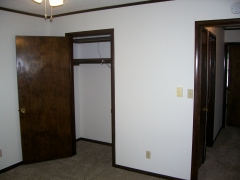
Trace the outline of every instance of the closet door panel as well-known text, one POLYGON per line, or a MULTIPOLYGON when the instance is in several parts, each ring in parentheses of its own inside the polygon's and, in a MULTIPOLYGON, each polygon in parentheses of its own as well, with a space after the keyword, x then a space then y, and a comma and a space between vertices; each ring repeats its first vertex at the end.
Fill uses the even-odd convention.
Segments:
POLYGON ((72 156, 75 152, 75 137, 72 101, 72 71, 71 58, 72 46, 70 40, 64 37, 24 37, 16 37, 16 48, 18 85, 19 107, 23 160, 24 163, 31 163, 67 157, 72 156))

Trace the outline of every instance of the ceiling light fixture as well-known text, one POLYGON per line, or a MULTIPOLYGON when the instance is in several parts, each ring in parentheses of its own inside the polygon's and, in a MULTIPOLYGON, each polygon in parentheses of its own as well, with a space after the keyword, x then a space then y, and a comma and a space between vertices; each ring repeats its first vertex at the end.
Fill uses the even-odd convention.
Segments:
MULTIPOLYGON (((53 18, 52 15, 52 7, 54 6, 58 6, 63 5, 63 1, 65 0, 49 0, 49 4, 51 8, 51 13, 50 20, 51 22, 53 18)), ((45 19, 47 19, 46 6, 46 0, 45 1, 45 19)), ((32 0, 38 3, 41 3, 43 1, 41 0, 32 0)))

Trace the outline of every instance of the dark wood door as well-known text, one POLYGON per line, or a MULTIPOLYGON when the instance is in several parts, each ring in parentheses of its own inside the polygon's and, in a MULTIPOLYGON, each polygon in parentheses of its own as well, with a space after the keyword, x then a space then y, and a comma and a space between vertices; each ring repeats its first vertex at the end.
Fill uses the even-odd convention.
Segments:
POLYGON ((233 45, 229 45, 229 50, 228 48, 229 56, 229 67, 228 90, 227 109, 227 125, 231 126, 238 127, 240 128, 240 44, 231 44, 233 45))
POLYGON ((198 150, 198 166, 199 168, 204 161, 205 161, 206 155, 206 130, 207 112, 207 102, 208 92, 207 69, 208 65, 207 56, 207 50, 208 46, 207 45, 208 40, 207 39, 208 35, 208 31, 204 28, 203 28, 200 35, 201 37, 201 47, 200 51, 201 71, 201 107, 200 118, 199 131, 198 150))
POLYGON ((208 77, 208 86, 207 109, 208 109, 207 114, 206 134, 206 145, 212 147, 213 145, 214 123, 214 119, 215 101, 215 86, 216 68, 216 36, 210 32, 209 31, 208 40, 208 73, 207 71, 208 77))
POLYGON ((31 163, 55 159, 67 157, 74 155, 76 153, 75 140, 74 118, 72 114, 73 110, 72 103, 72 70, 71 61, 72 45, 69 39, 64 37, 26 37, 18 36, 16 39, 16 56, 18 83, 19 109, 21 132, 23 163, 31 163))

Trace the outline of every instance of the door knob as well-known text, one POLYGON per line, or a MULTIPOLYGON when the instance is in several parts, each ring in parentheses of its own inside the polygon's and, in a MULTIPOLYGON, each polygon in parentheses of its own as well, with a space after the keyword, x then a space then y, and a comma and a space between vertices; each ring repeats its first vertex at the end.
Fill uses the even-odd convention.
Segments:
POLYGON ((25 108, 21 108, 20 112, 21 110, 21 113, 26 113, 26 109, 25 108))
POLYGON ((203 111, 208 112, 208 108, 206 106, 205 108, 204 106, 203 111))

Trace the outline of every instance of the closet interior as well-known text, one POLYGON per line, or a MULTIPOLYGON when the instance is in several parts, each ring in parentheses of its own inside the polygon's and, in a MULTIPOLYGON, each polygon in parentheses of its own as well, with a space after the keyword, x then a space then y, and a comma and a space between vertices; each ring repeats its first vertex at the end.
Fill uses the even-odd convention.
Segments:
POLYGON ((107 143, 112 143, 112 115, 111 111, 112 107, 112 88, 111 83, 112 61, 111 34, 99 34, 101 35, 88 36, 90 35, 85 36, 73 37, 73 48, 74 82, 74 90, 75 112, 75 117, 76 139, 82 139, 80 138, 91 140, 107 143))

